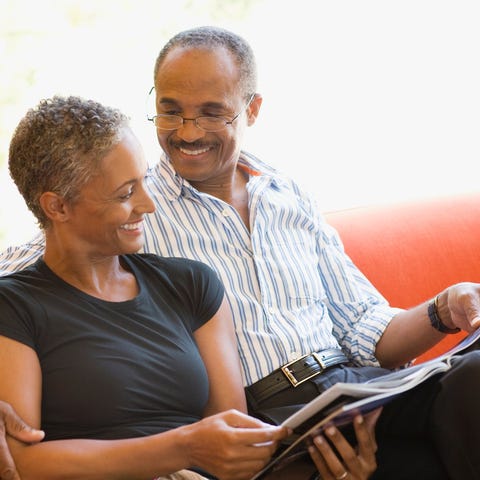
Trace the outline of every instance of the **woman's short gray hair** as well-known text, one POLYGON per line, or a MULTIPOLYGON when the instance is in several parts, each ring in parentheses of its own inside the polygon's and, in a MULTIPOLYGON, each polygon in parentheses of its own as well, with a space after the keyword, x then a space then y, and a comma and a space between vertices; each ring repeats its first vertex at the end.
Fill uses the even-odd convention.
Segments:
POLYGON ((124 130, 129 124, 128 118, 117 109, 106 106, 94 101, 75 96, 64 97, 56 96, 42 100, 36 107, 29 110, 17 126, 10 144, 8 165, 10 174, 27 205, 36 218, 41 228, 46 228, 49 224, 49 220, 40 205, 39 199, 44 192, 54 192, 69 202, 75 201, 81 189, 98 170, 100 162, 122 139, 124 130))

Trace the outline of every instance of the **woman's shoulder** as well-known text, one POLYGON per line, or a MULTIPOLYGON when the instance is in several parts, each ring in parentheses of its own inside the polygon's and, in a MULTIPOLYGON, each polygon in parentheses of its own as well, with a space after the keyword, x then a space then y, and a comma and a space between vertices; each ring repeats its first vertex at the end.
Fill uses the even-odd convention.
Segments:
POLYGON ((165 257, 150 253, 140 253, 125 256, 125 258, 135 265, 139 267, 158 269, 162 270, 166 272, 175 273, 189 272, 193 273, 197 272, 205 274, 215 274, 213 269, 205 263, 197 260, 180 257, 165 257))
POLYGON ((18 288, 23 285, 33 284, 37 284, 44 276, 44 275, 40 266, 44 261, 40 259, 34 263, 27 266, 19 270, 0 276, 0 288, 18 288))

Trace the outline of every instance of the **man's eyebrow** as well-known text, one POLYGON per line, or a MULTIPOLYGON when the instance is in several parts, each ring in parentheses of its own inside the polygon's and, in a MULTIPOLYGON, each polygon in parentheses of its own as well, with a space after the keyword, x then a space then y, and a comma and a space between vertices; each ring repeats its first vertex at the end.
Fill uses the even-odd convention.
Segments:
MULTIPOLYGON (((221 109, 225 110, 227 109, 225 105, 223 103, 219 102, 212 101, 208 101, 200 105, 200 108, 208 108, 221 109)), ((178 101, 172 98, 167 97, 163 97, 158 100, 158 105, 167 104, 172 104, 178 106, 180 106, 179 105, 178 101)))
POLYGON ((160 97, 157 103, 161 104, 162 103, 175 103, 176 105, 177 101, 175 99, 167 97, 160 97))

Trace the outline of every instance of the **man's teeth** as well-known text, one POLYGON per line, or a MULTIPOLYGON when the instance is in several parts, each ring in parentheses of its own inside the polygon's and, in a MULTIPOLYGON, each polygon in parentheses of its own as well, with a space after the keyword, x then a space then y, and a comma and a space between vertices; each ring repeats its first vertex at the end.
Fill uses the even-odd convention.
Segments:
POLYGON ((201 149, 194 150, 188 149, 186 149, 179 147, 180 151, 185 154, 190 155, 198 155, 207 152, 209 149, 209 147, 205 147, 201 149))
POLYGON ((120 228, 127 230, 133 230, 141 228, 142 222, 136 222, 138 223, 134 223, 126 224, 122 225, 120 228))

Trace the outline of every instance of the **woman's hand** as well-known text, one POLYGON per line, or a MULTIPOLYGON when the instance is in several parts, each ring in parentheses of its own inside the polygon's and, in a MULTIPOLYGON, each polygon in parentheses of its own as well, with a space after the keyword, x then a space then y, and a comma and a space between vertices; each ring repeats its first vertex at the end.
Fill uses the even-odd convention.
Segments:
POLYGON ((355 448, 350 445, 338 429, 332 426, 326 428, 325 433, 314 437, 313 442, 309 449, 310 456, 318 469, 322 480, 367 480, 377 467, 375 454, 377 449, 374 429, 381 412, 379 408, 363 417, 359 415, 355 418, 353 423, 358 443, 355 448), (334 448, 338 451, 338 456, 335 452, 334 448))
POLYGON ((288 429, 270 425, 236 410, 229 410, 206 418, 187 427, 180 427, 186 432, 188 437, 185 449, 188 455, 188 466, 197 466, 224 480, 242 480, 250 478, 258 471, 265 466, 278 446, 278 442, 289 434, 288 429))

